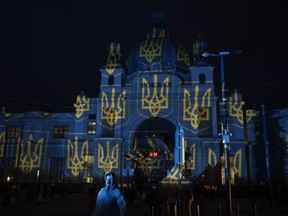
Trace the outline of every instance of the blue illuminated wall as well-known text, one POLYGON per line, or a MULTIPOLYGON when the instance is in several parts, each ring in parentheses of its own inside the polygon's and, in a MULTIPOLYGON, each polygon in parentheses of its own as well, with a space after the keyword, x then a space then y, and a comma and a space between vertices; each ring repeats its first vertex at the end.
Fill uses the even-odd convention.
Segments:
MULTIPOLYGON (((218 97, 215 92, 215 85, 221 85, 215 82, 213 77, 214 67, 207 62, 201 55, 207 47, 207 43, 203 40, 197 39, 193 45, 193 62, 183 47, 171 39, 164 25, 157 23, 152 28, 146 39, 138 44, 130 53, 126 61, 126 67, 122 66, 120 45, 117 41, 110 44, 106 63, 100 68, 101 78, 100 93, 98 97, 88 99, 83 92, 75 98, 75 113, 50 113, 38 112, 16 113, 2 112, 0 124, 0 155, 2 169, 1 178, 6 182, 8 176, 23 182, 41 181, 46 182, 82 182, 101 181, 104 173, 111 171, 122 177, 127 177, 127 170, 131 170, 147 177, 158 175, 164 178, 168 170, 173 179, 177 173, 171 173, 173 168, 173 153, 176 127, 180 122, 184 131, 185 150, 187 154, 185 168, 187 176, 192 179, 198 177, 208 166, 213 168, 221 164, 221 149, 219 132, 218 97), (162 158, 139 159, 138 153, 147 151, 159 152, 162 158), (7 132, 12 128, 18 128, 17 134, 13 136, 7 132), (132 158, 127 157, 131 152, 132 158)), ((255 114, 253 110, 248 111, 244 116, 244 102, 238 91, 227 97, 229 112, 229 127, 231 134, 231 148, 230 152, 233 178, 247 180, 247 163, 248 159, 246 153, 248 141, 253 139, 253 132, 251 120, 255 114)), ((253 162, 249 163, 253 172, 253 162)))

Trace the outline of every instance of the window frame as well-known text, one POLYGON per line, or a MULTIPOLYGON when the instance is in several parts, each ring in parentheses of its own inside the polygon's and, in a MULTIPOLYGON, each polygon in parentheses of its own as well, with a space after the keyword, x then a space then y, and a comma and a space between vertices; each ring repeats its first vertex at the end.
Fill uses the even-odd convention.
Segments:
POLYGON ((68 134, 68 126, 54 126, 53 129, 53 138, 56 139, 60 139, 67 138, 68 134))
POLYGON ((97 126, 96 122, 92 121, 90 121, 89 123, 88 121, 87 130, 87 134, 90 135, 96 135, 96 124, 97 126))

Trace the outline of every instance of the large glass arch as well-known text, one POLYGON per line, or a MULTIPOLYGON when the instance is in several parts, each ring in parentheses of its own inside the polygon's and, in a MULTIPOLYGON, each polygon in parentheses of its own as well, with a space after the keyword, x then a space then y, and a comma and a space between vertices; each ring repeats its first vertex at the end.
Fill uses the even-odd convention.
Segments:
POLYGON ((176 127, 172 123, 166 119, 162 118, 151 118, 145 120, 139 124, 134 134, 133 139, 133 153, 135 157, 131 159, 133 163, 133 167, 135 175, 136 180, 140 178, 145 178, 150 180, 159 181, 166 176, 167 170, 169 170, 173 167, 174 163, 174 156, 175 134, 176 127))

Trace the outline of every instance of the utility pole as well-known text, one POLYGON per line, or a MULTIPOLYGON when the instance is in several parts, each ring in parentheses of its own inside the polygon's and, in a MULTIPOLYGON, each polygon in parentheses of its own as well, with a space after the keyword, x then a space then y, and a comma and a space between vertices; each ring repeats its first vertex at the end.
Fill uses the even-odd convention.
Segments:
POLYGON ((274 216, 274 202, 273 193, 271 177, 270 170, 269 152, 269 147, 268 145, 269 143, 267 139, 266 122, 266 117, 264 104, 261 104, 262 117, 263 131, 264 136, 265 152, 265 158, 267 175, 270 191, 270 196, 272 207, 272 216, 274 216))
POLYGON ((224 68, 224 56, 227 56, 233 54, 239 54, 243 51, 239 50, 235 50, 237 51, 231 52, 226 51, 215 54, 214 54, 206 52, 201 55, 204 57, 213 56, 220 57, 221 80, 221 99, 220 104, 221 126, 221 131, 222 143, 224 146, 224 152, 225 170, 225 174, 226 196, 226 203, 227 201, 226 215, 229 216, 233 215, 232 205, 231 188, 231 184, 230 163, 230 137, 231 135, 229 131, 229 120, 228 115, 229 115, 227 107, 227 102, 225 92, 226 88, 225 90, 224 68))
POLYGON ((2 154, 1 165, 0 169, 1 175, 1 185, 3 185, 5 181, 4 179, 5 175, 6 165, 7 164, 6 161, 6 151, 8 139, 9 130, 9 126, 7 125, 5 126, 4 139, 4 144, 2 148, 2 152, 3 156, 2 154))
POLYGON ((175 142, 174 157, 174 161, 176 168, 177 166, 179 171, 178 180, 178 197, 177 201, 178 211, 177 211, 179 215, 180 216, 182 215, 182 211, 181 194, 181 179, 183 175, 182 173, 182 169, 185 162, 185 158, 184 139, 184 131, 180 123, 178 123, 177 128, 175 134, 175 142))
POLYGON ((17 147, 18 149, 16 157, 17 157, 16 162, 17 160, 16 169, 16 183, 20 183, 19 178, 20 174, 19 176, 20 172, 20 160, 22 152, 22 145, 24 145, 23 136, 23 129, 24 125, 25 124, 21 123, 21 130, 19 138, 18 136, 18 140, 17 147))

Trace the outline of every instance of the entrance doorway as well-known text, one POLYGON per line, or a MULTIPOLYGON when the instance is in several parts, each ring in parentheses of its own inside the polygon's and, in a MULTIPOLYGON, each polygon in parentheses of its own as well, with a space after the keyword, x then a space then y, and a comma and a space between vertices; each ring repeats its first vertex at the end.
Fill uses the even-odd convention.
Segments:
POLYGON ((161 118, 149 118, 151 119, 144 120, 137 128, 134 134, 133 141, 133 150, 135 154, 135 158, 132 159, 132 164, 134 171, 134 180, 138 182, 142 182, 159 181, 163 179, 166 175, 168 170, 172 168, 174 164, 174 155, 175 137, 175 133, 176 127, 169 121, 165 119, 161 118))

